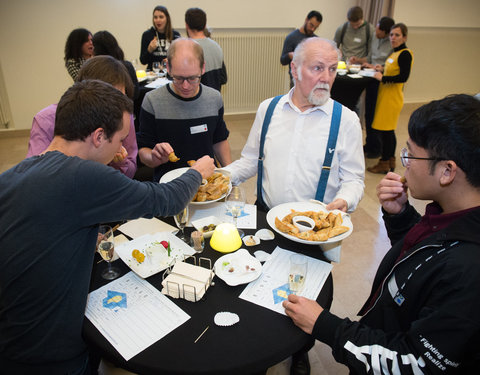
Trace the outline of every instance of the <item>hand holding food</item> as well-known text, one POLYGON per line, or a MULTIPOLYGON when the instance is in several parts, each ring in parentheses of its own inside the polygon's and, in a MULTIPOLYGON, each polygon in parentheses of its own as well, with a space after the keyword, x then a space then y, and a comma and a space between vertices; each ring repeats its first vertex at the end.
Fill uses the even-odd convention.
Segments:
POLYGON ((121 147, 120 151, 116 153, 112 161, 112 162, 117 163, 122 162, 128 155, 128 153, 124 146, 121 146, 121 147))
POLYGON ((162 142, 155 145, 151 152, 151 162, 150 167, 156 167, 169 161, 169 154, 173 152, 173 149, 170 144, 166 142, 162 142))
POLYGON ((206 155, 201 158, 196 161, 196 162, 191 168, 196 170, 202 175, 202 179, 206 179, 212 175, 215 169, 214 159, 209 156, 206 155))
POLYGON ((401 176, 393 172, 389 172, 379 183, 376 188, 377 196, 381 205, 386 212, 390 214, 398 214, 403 210, 408 198, 406 179, 404 183, 401 176))
POLYGON ((180 160, 181 159, 177 157, 173 151, 169 153, 168 158, 170 162, 176 162, 180 160))

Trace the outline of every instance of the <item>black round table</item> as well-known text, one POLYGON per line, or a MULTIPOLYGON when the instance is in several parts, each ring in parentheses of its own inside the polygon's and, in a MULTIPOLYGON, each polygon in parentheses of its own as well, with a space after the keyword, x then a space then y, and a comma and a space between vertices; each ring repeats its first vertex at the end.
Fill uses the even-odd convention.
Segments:
MULTIPOLYGON (((172 300, 191 317, 188 321, 128 361, 125 360, 86 317, 83 334, 92 351, 119 367, 141 374, 247 374, 258 373, 282 361, 305 346, 309 341, 310 337, 293 324, 290 318, 239 298, 246 285, 231 287, 215 276, 215 285, 209 288, 203 300, 195 303, 179 299, 172 300), (217 327, 213 320, 216 313, 222 311, 234 312, 240 316, 240 322, 230 327, 217 327), (209 328, 197 343, 193 343, 208 325, 209 328)), ((319 246, 306 245, 294 242, 275 233, 275 239, 271 241, 262 241, 259 245, 247 248, 252 253, 259 249, 271 253, 277 246, 326 261, 319 246)), ((333 282, 330 274, 317 300, 325 309, 330 307, 333 295, 333 282)), ((94 268, 92 276, 91 290, 95 290, 106 283, 99 274, 106 265, 103 261, 94 268)), ((212 264, 223 254, 212 250, 207 240, 205 248, 201 256, 211 258, 212 264)), ((268 228, 265 212, 257 211, 257 228, 268 228)), ((161 290, 162 272, 146 279, 154 286, 161 290)), ((124 273, 131 271, 120 259, 113 263, 124 273)), ((252 234, 257 230, 243 230, 248 234, 252 234)), ((194 229, 186 227, 186 232, 189 233, 194 229)))
POLYGON ((356 107, 360 96, 363 91, 367 86, 374 78, 361 76, 361 78, 352 78, 347 75, 337 75, 331 89, 331 98, 337 101, 353 111, 357 112, 356 111, 356 107))

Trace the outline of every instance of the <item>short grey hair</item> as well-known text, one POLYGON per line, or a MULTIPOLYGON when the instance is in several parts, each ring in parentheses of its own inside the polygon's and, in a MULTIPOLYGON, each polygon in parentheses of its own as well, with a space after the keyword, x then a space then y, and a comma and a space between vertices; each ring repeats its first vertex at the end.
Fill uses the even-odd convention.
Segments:
POLYGON ((325 38, 315 37, 305 39, 295 48, 293 58, 292 60, 297 67, 299 67, 303 64, 305 57, 305 52, 307 47, 311 44, 328 44, 336 51, 339 61, 341 57, 341 53, 334 41, 325 38))

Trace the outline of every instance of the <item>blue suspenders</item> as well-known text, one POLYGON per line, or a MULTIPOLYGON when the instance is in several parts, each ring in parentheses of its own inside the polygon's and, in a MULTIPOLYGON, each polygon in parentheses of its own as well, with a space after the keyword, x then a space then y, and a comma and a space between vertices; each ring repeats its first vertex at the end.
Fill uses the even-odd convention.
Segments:
MULTIPOLYGON (((330 127, 329 136, 323 164, 316 192, 315 199, 323 202, 325 192, 336 145, 340 123, 342 109, 342 105, 334 100, 334 105, 330 127)), ((267 131, 275 108, 282 95, 273 98, 269 105, 263 122, 260 140, 258 163, 257 188, 257 200, 258 204, 267 207, 263 199, 262 190, 263 171, 264 149, 264 145, 267 131)))

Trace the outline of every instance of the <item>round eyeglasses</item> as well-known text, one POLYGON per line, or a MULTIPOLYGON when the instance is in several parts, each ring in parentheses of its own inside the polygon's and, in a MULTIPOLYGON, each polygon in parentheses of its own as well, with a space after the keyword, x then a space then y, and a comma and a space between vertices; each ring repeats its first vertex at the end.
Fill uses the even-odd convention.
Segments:
POLYGON ((172 76, 172 80, 174 84, 181 85, 186 81, 188 81, 189 84, 197 84, 200 82, 201 78, 201 76, 192 76, 188 77, 176 76, 172 76))
POLYGON ((407 148, 402 148, 401 152, 400 153, 400 159, 403 167, 406 167, 410 165, 410 159, 421 160, 433 160, 438 161, 447 160, 443 158, 426 158, 409 156, 409 152, 408 152, 407 148))

